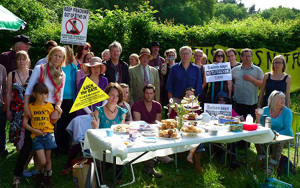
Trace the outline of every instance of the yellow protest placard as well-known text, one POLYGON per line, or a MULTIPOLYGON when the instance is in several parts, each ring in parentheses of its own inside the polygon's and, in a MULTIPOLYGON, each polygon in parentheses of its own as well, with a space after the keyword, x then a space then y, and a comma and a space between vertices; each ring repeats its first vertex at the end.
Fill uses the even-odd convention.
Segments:
MULTIPOLYGON (((264 73, 269 72, 271 71, 272 61, 275 56, 280 54, 284 56, 286 60, 287 65, 286 72, 288 74, 292 77, 291 88, 290 87, 291 93, 300 89, 300 76, 298 76, 300 73, 300 47, 295 50, 287 53, 282 53, 269 50, 265 48, 259 48, 257 49, 251 49, 253 53, 252 62, 263 70, 264 73)), ((222 49, 225 51, 229 48, 221 45, 213 45, 215 46, 207 47, 202 47, 190 46, 193 50, 197 49, 201 49, 207 56, 207 63, 209 64, 213 63, 213 54, 216 49, 222 49)), ((234 48, 237 52, 237 54, 236 58, 239 63, 240 61, 240 53, 242 49, 243 48, 234 48)))
POLYGON ((95 84, 92 80, 87 77, 86 78, 80 90, 72 107, 69 113, 79 110, 85 107, 90 106, 96 103, 100 102, 109 98, 109 96, 95 84))

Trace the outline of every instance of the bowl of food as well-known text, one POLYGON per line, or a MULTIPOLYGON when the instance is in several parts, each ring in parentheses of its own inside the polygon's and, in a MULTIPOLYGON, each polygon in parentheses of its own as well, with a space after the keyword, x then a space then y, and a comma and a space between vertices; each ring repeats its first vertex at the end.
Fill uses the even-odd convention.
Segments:
POLYGON ((227 122, 235 122, 239 121, 235 118, 231 116, 229 116, 219 115, 218 118, 218 123, 221 124, 225 124, 227 122))

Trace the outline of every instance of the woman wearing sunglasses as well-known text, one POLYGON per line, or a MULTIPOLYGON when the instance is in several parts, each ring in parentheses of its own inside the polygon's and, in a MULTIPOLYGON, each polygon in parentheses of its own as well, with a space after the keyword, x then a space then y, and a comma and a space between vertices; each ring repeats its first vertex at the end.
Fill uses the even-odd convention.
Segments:
POLYGON ((263 85, 261 88, 258 103, 258 108, 262 107, 267 106, 268 102, 268 97, 270 96, 271 92, 275 90, 282 91, 285 95, 285 106, 289 107, 290 94, 291 76, 289 75, 285 72, 286 68, 286 62, 285 58, 281 55, 276 55, 278 56, 275 56, 272 62, 272 70, 264 75, 263 81, 263 85))
MULTIPOLYGON (((292 125, 292 110, 285 106, 286 101, 284 92, 279 91, 275 90, 271 92, 271 93, 268 99, 268 106, 263 108, 263 113, 261 116, 256 109, 256 115, 257 123, 263 123, 262 120, 263 115, 266 115, 271 118, 271 129, 277 132, 281 135, 293 136, 292 125)), ((262 167, 264 171, 268 170, 269 175, 273 172, 275 166, 279 164, 279 162, 284 145, 284 143, 280 143, 271 145, 270 152, 271 150, 270 157, 269 167, 270 168, 266 169, 266 157, 268 157, 264 151, 266 151, 266 144, 255 144, 257 151, 258 159, 262 160, 262 167)))
MULTIPOLYGON (((232 89, 232 81, 230 80, 226 81, 222 81, 214 82, 210 83, 206 97, 206 102, 213 102, 215 98, 215 97, 220 91, 223 92, 225 92, 231 99, 232 89)), ((222 63, 225 62, 225 54, 224 50, 220 49, 218 49, 214 52, 213 59, 214 64, 222 63)))
POLYGON ((87 44, 83 45, 77 47, 77 52, 75 60, 76 60, 77 65, 78 69, 81 69, 82 65, 83 61, 84 63, 83 59, 86 54, 91 51, 91 47, 90 43, 86 42, 86 43, 87 44))

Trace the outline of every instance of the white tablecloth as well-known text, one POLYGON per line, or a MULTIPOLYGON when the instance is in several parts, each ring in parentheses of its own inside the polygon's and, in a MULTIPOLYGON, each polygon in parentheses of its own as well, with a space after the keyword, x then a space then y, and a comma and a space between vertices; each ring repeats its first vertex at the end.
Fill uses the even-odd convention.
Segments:
POLYGON ((129 147, 125 146, 121 139, 129 136, 127 135, 118 135, 116 134, 112 137, 106 137, 106 129, 91 129, 86 132, 85 138, 84 149, 91 149, 91 155, 97 159, 102 160, 103 155, 103 151, 107 151, 106 160, 108 162, 112 162, 113 156, 117 156, 117 164, 124 164, 135 158, 144 152, 149 151, 148 153, 133 163, 136 163, 150 159, 157 156, 163 156, 173 154, 178 152, 182 152, 187 151, 195 147, 200 143, 210 142, 223 143, 229 143, 244 140, 248 142, 255 143, 265 143, 269 142, 273 140, 274 136, 273 132, 268 128, 260 127, 255 131, 231 132, 223 130, 224 131, 219 131, 217 136, 209 136, 208 133, 202 133, 197 137, 185 137, 178 139, 170 139, 158 138, 158 141, 155 143, 146 143, 143 141, 144 137, 138 137, 135 142, 135 144, 129 147))

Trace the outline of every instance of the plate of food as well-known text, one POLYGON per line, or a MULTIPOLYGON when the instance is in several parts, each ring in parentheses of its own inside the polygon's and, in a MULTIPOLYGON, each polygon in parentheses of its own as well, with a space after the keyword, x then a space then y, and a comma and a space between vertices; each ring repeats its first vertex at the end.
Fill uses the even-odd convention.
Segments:
POLYGON ((112 129, 113 129, 115 133, 117 133, 124 134, 129 133, 129 125, 127 124, 114 124, 116 125, 112 125, 111 128, 112 129))
POLYGON ((190 103, 191 104, 186 104, 185 103, 184 108, 189 110, 191 111, 194 111, 201 110, 201 107, 199 105, 195 104, 194 105, 190 103))
POLYGON ((189 112, 189 113, 183 116, 183 120, 186 121, 200 121, 202 118, 202 116, 199 116, 197 113, 193 112, 189 112))
POLYGON ((164 130, 159 130, 158 134, 158 138, 163 139, 179 139, 180 137, 180 132, 176 129, 166 129, 164 130))
POLYGON ((142 134, 143 136, 148 137, 152 137, 156 135, 156 132, 154 131, 143 131, 142 134))
POLYGON ((193 125, 186 125, 181 128, 181 133, 182 131, 183 135, 188 136, 198 136, 200 134, 205 132, 205 130, 199 127, 197 127, 193 125))

